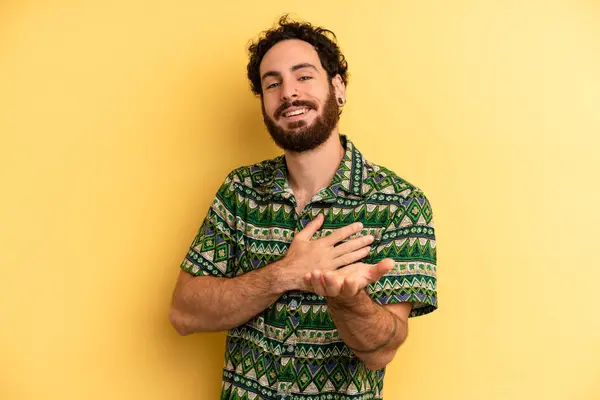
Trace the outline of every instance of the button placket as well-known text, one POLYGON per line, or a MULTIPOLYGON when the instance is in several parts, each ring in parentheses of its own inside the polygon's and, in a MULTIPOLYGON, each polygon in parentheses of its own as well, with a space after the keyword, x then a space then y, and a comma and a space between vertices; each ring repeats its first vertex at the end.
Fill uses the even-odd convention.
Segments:
POLYGON ((296 342, 297 344, 296 328, 299 322, 300 315, 299 317, 297 310, 300 304, 300 300, 294 295, 290 295, 289 298, 290 300, 287 305, 288 313, 287 317, 288 319, 288 328, 291 332, 284 345, 285 352, 287 356, 292 357, 296 357, 296 342))

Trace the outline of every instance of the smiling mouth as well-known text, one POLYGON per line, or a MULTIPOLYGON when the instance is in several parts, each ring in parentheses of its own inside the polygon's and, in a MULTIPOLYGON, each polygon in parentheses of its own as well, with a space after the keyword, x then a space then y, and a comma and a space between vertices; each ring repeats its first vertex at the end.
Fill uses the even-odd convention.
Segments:
POLYGON ((302 115, 306 114, 309 110, 309 108, 301 108, 303 109, 299 109, 282 113, 282 116, 287 118, 295 116, 302 115))

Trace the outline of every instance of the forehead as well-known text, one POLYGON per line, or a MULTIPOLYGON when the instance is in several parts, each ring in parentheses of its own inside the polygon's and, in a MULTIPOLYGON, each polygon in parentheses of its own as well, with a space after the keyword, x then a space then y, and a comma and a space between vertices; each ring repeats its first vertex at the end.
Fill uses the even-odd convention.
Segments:
POLYGON ((290 39, 279 42, 269 49, 263 58, 260 65, 260 73, 261 75, 267 71, 275 71, 280 72, 291 69, 295 65, 303 63, 309 63, 315 66, 319 70, 323 70, 318 54, 314 47, 310 44, 304 41, 296 39, 290 39))

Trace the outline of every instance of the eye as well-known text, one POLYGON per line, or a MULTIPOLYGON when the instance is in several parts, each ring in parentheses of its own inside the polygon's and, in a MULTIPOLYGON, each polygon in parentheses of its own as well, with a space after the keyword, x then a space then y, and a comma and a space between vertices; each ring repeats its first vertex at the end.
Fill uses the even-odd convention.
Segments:
POLYGON ((273 83, 269 85, 268 85, 266 89, 270 89, 275 87, 280 84, 276 82, 274 83, 273 83))
POLYGON ((312 77, 310 76, 303 76, 298 80, 304 81, 312 79, 312 77))

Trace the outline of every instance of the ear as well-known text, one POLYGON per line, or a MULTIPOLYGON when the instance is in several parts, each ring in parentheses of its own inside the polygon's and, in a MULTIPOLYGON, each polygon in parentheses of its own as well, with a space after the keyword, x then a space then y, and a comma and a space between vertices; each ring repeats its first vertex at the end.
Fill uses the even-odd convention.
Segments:
POLYGON ((340 75, 338 74, 332 78, 332 84, 334 88, 334 92, 336 100, 340 105, 339 99, 343 99, 343 103, 345 104, 347 100, 346 95, 346 87, 340 75))

